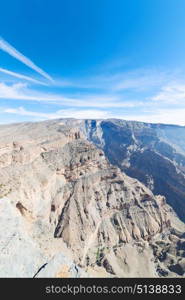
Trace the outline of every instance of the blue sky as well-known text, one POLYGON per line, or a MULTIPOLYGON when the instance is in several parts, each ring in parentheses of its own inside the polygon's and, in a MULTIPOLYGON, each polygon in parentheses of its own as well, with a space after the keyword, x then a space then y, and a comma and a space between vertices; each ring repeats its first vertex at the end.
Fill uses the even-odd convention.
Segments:
POLYGON ((185 6, 185 0, 62 0, 7 0, 1 2, 0 15, 0 123, 41 120, 66 117, 83 118, 120 118, 124 119, 185 125, 185 20, 184 16, 185 6))

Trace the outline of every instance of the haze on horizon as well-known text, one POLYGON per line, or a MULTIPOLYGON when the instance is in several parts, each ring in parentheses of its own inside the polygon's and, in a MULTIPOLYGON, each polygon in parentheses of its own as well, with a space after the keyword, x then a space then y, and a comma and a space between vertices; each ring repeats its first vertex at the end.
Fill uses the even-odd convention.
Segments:
POLYGON ((8 0, 1 4, 0 23, 0 124, 27 121, 36 121, 60 118, 99 119, 114 118, 147 122, 185 125, 185 24, 184 14, 185 4, 184 0, 150 0, 123 0, 96 0, 92 1, 82 0, 60 0, 55 1, 33 0, 29 2, 22 0, 8 0))

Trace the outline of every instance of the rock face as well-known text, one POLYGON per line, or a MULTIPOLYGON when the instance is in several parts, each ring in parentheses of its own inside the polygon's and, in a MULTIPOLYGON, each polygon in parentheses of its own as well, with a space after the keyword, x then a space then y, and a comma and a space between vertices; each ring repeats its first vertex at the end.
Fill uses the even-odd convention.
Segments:
MULTIPOLYGON (((0 231, 0 249, 1 253, 0 258, 0 277, 71 277, 88 276, 68 258, 55 250, 56 254, 51 256, 51 251, 44 251, 43 247, 39 245, 39 244, 30 232, 30 224, 25 221, 20 212, 19 209, 17 210, 8 198, 1 198, 0 205, 1 222, 0 231)), ((48 247, 48 241, 45 239, 44 247, 48 247)), ((41 230, 38 225, 37 231, 41 230)))
MULTIPOLYGON (((150 177, 150 189, 145 185, 136 179, 128 176, 123 171, 127 162, 127 170, 130 162, 125 153, 122 157, 123 143, 118 147, 110 130, 110 138, 106 138, 104 126, 106 121, 78 120, 66 119, 35 123, 25 123, 0 126, 0 214, 0 237, 3 248, 0 255, 0 276, 19 277, 81 277, 85 276, 106 277, 132 277, 183 276, 185 270, 184 265, 185 246, 184 225, 177 217, 172 208, 166 203, 166 199, 162 194, 157 196, 150 190, 154 190, 155 180, 150 177), (10 268, 15 256, 17 262, 13 264, 15 269, 10 268)), ((129 130, 123 134, 128 149, 130 135, 129 130)), ((179 176, 183 175, 183 168, 181 163, 181 169, 175 169, 179 176)), ((137 151, 136 141, 129 149, 137 151)), ((179 184, 184 184, 183 179, 180 177, 179 184)), ((122 143, 123 137, 120 132, 122 143)))
POLYGON ((172 125, 152 124, 119 120, 106 120, 104 121, 88 120, 85 123, 86 133, 89 140, 93 141, 96 145, 104 150, 105 154, 111 163, 117 166, 128 175, 137 179, 142 182, 154 192, 154 194, 160 194, 166 197, 167 203, 171 205, 181 220, 185 221, 185 141, 185 127, 172 125))

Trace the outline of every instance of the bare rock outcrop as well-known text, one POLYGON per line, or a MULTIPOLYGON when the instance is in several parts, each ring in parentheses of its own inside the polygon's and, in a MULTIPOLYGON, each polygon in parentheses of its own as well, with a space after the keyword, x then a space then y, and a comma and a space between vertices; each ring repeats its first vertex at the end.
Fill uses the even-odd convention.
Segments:
POLYGON ((1 241, 6 244, 8 238, 16 227, 16 234, 13 248, 9 246, 0 256, 0 276, 57 277, 80 277, 84 276, 115 277, 135 277, 184 276, 184 224, 178 219, 173 210, 166 202, 165 196, 157 195, 136 179, 129 177, 119 168, 111 164, 107 159, 103 150, 102 130, 91 132, 91 138, 97 138, 97 146, 88 139, 84 121, 68 119, 35 123, 14 124, 7 126, 0 126, 0 207, 1 213, 4 217, 0 219, 0 226, 2 230, 1 241), (18 257, 12 275, 8 258, 18 257), (19 257, 19 253, 21 253, 23 264, 19 257))

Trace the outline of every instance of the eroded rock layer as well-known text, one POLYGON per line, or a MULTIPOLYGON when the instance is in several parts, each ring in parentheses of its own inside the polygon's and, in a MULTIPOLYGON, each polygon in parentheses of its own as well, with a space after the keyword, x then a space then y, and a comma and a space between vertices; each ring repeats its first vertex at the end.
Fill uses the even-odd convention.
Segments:
POLYGON ((97 136, 97 130, 88 134, 87 122, 69 119, 34 123, 14 124, 0 127, 0 207, 2 216, 8 216, 8 210, 11 210, 11 223, 18 219, 19 225, 12 223, 6 224, 5 217, 0 220, 0 226, 4 232, 4 228, 13 234, 20 235, 18 243, 8 243, 8 234, 1 235, 1 240, 5 248, 0 256, 0 276, 35 277, 49 276, 56 277, 76 277, 89 276, 112 277, 132 277, 183 276, 185 269, 184 257, 185 253, 184 225, 177 217, 173 210, 167 203, 163 195, 154 195, 152 191, 136 179, 129 177, 119 167, 110 164, 105 155, 102 136, 100 131, 95 144, 93 136, 97 136), (25 256, 25 268, 18 259, 13 272, 8 264, 8 258, 18 254, 20 247, 26 248, 21 255, 25 256))

